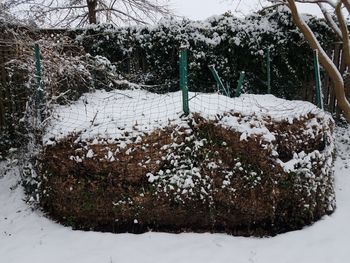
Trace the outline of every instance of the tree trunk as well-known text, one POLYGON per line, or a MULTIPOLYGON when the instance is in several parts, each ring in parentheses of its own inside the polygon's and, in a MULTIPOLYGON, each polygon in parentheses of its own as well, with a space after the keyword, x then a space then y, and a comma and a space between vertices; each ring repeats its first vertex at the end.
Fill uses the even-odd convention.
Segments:
POLYGON ((349 13, 350 13, 350 4, 349 0, 344 0, 340 1, 342 2, 349 13))
POLYGON ((96 12, 97 4, 97 0, 87 0, 88 12, 88 16, 89 24, 97 24, 97 17, 96 12))
POLYGON ((350 48, 349 33, 348 29, 347 24, 344 17, 342 13, 342 2, 339 2, 336 7, 335 12, 338 19, 339 25, 342 33, 343 49, 343 57, 348 67, 350 67, 350 48))
MULTIPOLYGON (((296 5, 295 0, 288 0, 288 4, 292 14, 293 20, 295 24, 303 34, 306 39, 314 51, 315 50, 319 50, 319 56, 320 62, 323 67, 326 71, 332 80, 334 84, 334 89, 338 103, 339 107, 344 113, 346 119, 350 124, 350 104, 347 99, 345 95, 344 88, 344 82, 342 77, 339 71, 335 66, 324 50, 307 24, 303 21, 298 12, 296 5)), ((342 37, 348 37, 347 35, 342 37)))

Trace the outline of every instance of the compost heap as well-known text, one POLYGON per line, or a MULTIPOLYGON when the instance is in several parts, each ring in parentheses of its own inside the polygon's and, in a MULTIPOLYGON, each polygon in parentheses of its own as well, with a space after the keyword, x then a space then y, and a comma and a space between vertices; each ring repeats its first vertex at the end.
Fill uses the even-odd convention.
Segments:
POLYGON ((184 116, 182 109, 181 92, 161 95, 132 88, 132 90, 98 91, 84 95, 72 105, 56 105, 51 122, 43 138, 45 147, 42 153, 38 169, 41 180, 40 191, 40 201, 43 208, 52 218, 75 229, 141 233, 147 231, 167 231, 171 232, 196 231, 224 232, 236 235, 270 235, 302 228, 335 210, 334 181, 332 169, 334 148, 332 135, 334 122, 330 116, 308 102, 283 100, 270 95, 244 95, 239 98, 230 98, 217 94, 190 93, 190 115, 184 116))

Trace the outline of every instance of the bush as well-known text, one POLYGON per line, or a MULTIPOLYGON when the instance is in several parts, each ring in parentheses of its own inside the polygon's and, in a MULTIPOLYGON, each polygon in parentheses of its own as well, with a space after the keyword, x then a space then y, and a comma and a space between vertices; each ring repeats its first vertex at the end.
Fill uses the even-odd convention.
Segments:
MULTIPOLYGON (((189 45, 189 75, 190 89, 194 91, 216 91, 216 84, 207 66, 214 64, 223 80, 227 81, 231 89, 235 89, 240 71, 246 71, 245 89, 252 93, 266 93, 266 63, 265 52, 268 47, 271 51, 272 67, 272 91, 275 96, 290 99, 305 99, 305 91, 313 78, 313 61, 312 51, 302 35, 292 23, 289 11, 282 9, 278 9, 252 15, 244 19, 239 19, 228 13, 199 22, 184 20, 164 20, 155 26, 115 28, 109 24, 88 29, 77 37, 78 42, 82 44, 86 51, 94 55, 101 55, 106 57, 116 65, 118 71, 134 82, 152 85, 159 85, 158 92, 165 92, 178 90, 178 59, 179 47, 184 43, 189 45)), ((334 40, 332 32, 325 22, 310 16, 305 19, 324 47, 329 48, 334 40)))

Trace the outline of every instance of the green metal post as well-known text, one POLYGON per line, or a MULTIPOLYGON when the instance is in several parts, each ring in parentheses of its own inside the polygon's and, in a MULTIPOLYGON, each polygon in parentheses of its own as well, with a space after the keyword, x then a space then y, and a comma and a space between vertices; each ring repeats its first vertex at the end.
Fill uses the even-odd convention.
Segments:
POLYGON ((236 90, 236 97, 239 97, 241 94, 243 83, 245 77, 245 73, 246 72, 242 71, 240 72, 240 76, 236 90))
POLYGON ((227 80, 226 85, 226 89, 230 97, 231 97, 231 87, 229 82, 227 80))
POLYGON ((36 97, 35 95, 37 110, 38 108, 38 118, 41 119, 40 109, 42 105, 43 101, 43 95, 42 76, 42 68, 40 54, 40 48, 38 44, 36 42, 34 46, 35 55, 35 59, 36 73, 35 77, 36 77, 37 84, 36 97))
POLYGON ((322 89, 320 73, 319 59, 319 55, 318 50, 314 50, 314 67, 315 73, 316 91, 316 96, 317 104, 319 108, 324 109, 322 93, 322 89))
POLYGON ((270 50, 271 49, 267 48, 266 53, 266 58, 267 74, 267 90, 268 94, 271 94, 271 63, 270 50))
POLYGON ((188 115, 189 113, 189 104, 188 85, 188 81, 187 76, 188 66, 187 64, 188 62, 187 47, 183 46, 180 49, 180 87, 182 92, 183 108, 185 115, 188 115))
POLYGON ((97 70, 93 69, 92 76, 92 85, 94 90, 96 90, 96 71, 97 70))
POLYGON ((230 96, 229 92, 227 91, 219 75, 214 66, 215 65, 211 65, 210 67, 209 65, 209 68, 215 79, 219 88, 225 92, 226 96, 230 96))

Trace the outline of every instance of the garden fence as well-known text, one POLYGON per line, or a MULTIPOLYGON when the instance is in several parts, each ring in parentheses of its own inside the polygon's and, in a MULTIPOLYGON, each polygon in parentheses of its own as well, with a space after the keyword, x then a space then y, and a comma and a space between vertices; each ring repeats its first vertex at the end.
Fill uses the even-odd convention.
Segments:
MULTIPOLYGON (((115 91, 114 96, 118 97, 118 106, 110 105, 101 110, 111 98, 106 98, 103 94, 93 102, 97 104, 92 111, 90 105, 84 105, 85 112, 80 112, 76 109, 70 112, 66 112, 66 128, 62 127, 62 129, 73 130, 69 125, 77 125, 82 120, 88 121, 86 118, 88 112, 96 116, 91 118, 94 120, 91 131, 97 134, 108 132, 114 129, 115 122, 112 119, 116 117, 115 111, 120 111, 119 120, 124 120, 125 123, 129 122, 131 119, 140 125, 142 122, 146 128, 147 119, 152 117, 149 115, 145 116, 144 112, 151 114, 157 114, 151 118, 159 118, 170 119, 176 111, 180 108, 186 113, 192 109, 205 112, 212 112, 219 108, 221 111, 230 110, 248 110, 245 105, 232 105, 231 101, 223 99, 221 100, 214 96, 206 96, 195 93, 190 93, 190 95, 182 94, 183 96, 187 96, 184 101, 181 96, 170 94, 164 96, 156 95, 148 95, 151 93, 145 93, 146 90, 156 90, 156 86, 149 86, 143 85, 144 90, 138 94, 128 94, 124 92, 115 91), (103 119, 111 119, 107 128, 97 126, 97 120, 104 122, 103 119), (148 96, 149 100, 144 99, 148 96), (156 106, 157 110, 153 110, 156 106)), ((17 78, 15 82, 17 86, 24 86, 19 89, 14 89, 12 85, 8 85, 10 77, 6 68, 7 63, 12 59, 19 58, 21 54, 21 50, 15 38, 13 40, 0 42, 0 132, 14 125, 11 122, 20 120, 24 115, 29 97, 35 95, 28 92, 25 88, 24 77, 19 74, 11 76, 13 84, 13 78, 17 78)), ((67 48, 72 53, 81 48, 74 45, 64 30, 45 30, 36 35, 37 38, 46 38, 56 42, 62 41, 68 43, 62 47, 67 48)), ((340 113, 337 104, 331 82, 327 76, 322 79, 323 97, 326 110, 332 113, 340 113)), ((341 44, 336 44, 335 49, 330 52, 337 67, 344 73, 346 69, 342 55, 341 44)), ((315 103, 315 81, 309 83, 313 87, 305 88, 304 99, 315 103)), ((180 81, 182 86, 191 81, 191 72, 187 72, 188 80, 181 78, 178 84, 180 91, 180 81)), ((291 105, 287 104, 279 108, 281 116, 291 109, 291 105)), ((196 85, 217 85, 218 80, 213 77, 213 82, 193 83, 196 85)), ((244 72, 241 72, 241 77, 238 81, 238 87, 242 86, 244 81, 244 72)), ((232 87, 231 94, 240 95, 240 88, 232 87)), ((346 91, 349 98, 350 96, 350 81, 346 81, 346 91)), ((266 82, 271 83, 271 70, 267 70, 268 74, 266 82)), ((255 105, 259 106, 257 101, 246 101, 248 105, 255 105)), ((267 55, 267 67, 274 62, 269 60, 267 55)), ((26 43, 33 46, 33 58, 34 56, 34 40, 33 43, 26 43)), ((254 100, 251 96, 245 100, 254 100)), ((222 90, 218 89, 218 92, 225 94, 222 90)), ((45 74, 45 68, 43 68, 43 74, 45 74)), ((311 80, 316 76, 310 76, 311 80)), ((191 85, 188 90, 191 92, 191 85)), ((12 130, 13 133, 17 131, 12 130)))

